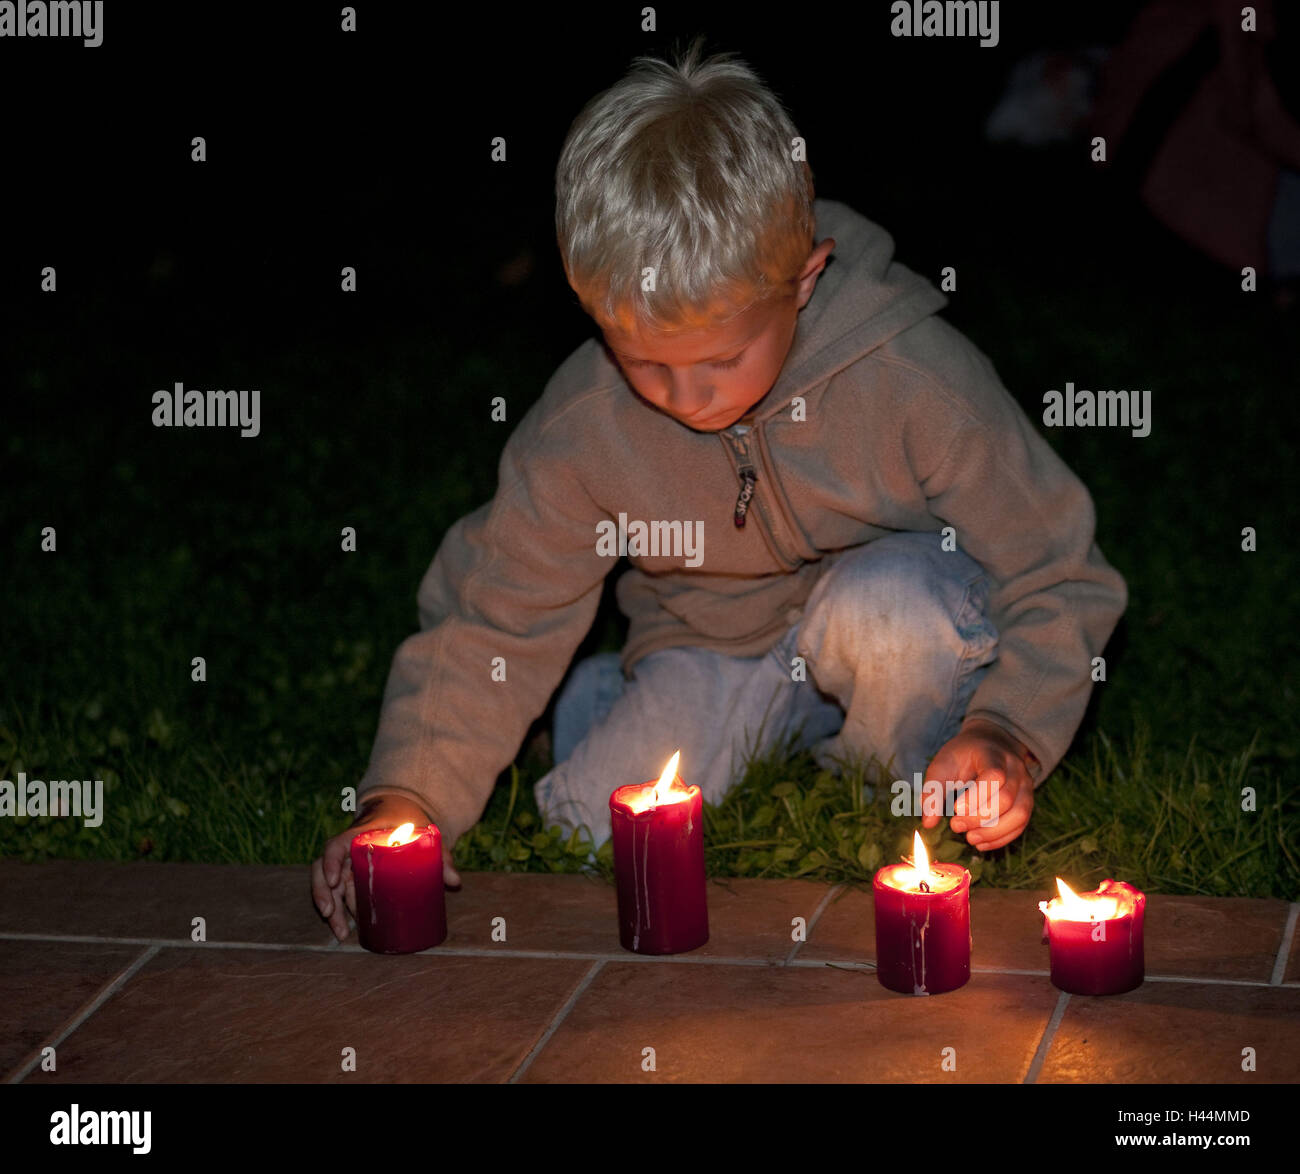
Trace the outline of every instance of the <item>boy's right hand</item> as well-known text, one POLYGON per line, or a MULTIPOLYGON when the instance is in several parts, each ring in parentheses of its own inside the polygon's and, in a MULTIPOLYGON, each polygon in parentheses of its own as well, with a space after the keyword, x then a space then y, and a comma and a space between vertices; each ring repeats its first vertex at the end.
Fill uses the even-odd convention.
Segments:
MULTIPOLYGON (((316 907, 339 941, 345 940, 349 932, 347 914, 357 917, 350 850, 352 840, 363 831, 379 828, 394 828, 410 821, 420 828, 431 823, 442 825, 422 807, 402 797, 378 796, 363 805, 352 825, 326 842, 322 855, 311 865, 311 890, 316 907)), ((458 888, 461 882, 452 862, 452 849, 445 834, 442 843, 444 882, 450 888, 458 888)))

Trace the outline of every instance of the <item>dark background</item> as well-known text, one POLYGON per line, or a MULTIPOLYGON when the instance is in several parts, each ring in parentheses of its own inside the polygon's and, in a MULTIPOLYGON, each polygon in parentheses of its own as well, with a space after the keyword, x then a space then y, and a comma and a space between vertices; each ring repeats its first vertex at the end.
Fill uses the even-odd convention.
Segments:
MULTIPOLYGON (((476 14, 399 5, 362 5, 356 35, 337 31, 337 5, 189 6, 108 5, 104 45, 92 50, 54 39, 4 43, 9 222, 1 295, 16 327, 113 328, 120 343, 195 364, 211 340, 248 347, 369 335, 375 339, 445 327, 450 313, 464 342, 497 342, 541 322, 558 361, 589 328, 563 283, 553 236, 553 170, 568 124, 589 97, 616 81, 637 53, 662 53, 702 32, 711 51, 739 51, 782 97, 809 146, 819 192, 848 200, 895 231, 913 268, 959 262, 973 246, 1016 247, 1007 227, 1026 229, 1025 214, 1058 233, 1088 204, 1076 189, 1089 172, 1081 167, 1065 185, 1017 168, 984 145, 982 126, 1015 60, 1030 49, 1116 42, 1137 5, 1002 4, 999 46, 981 49, 975 39, 892 38, 887 2, 835 14, 810 11, 804 23, 739 4, 660 8, 657 33, 640 33, 639 7, 593 4, 476 14), (538 253, 536 277, 515 303, 500 301, 491 274, 526 244, 538 253), (57 263, 62 283, 56 308, 33 294, 28 265, 57 263), (361 297, 339 298, 337 272, 344 259, 364 272, 361 297), (488 143, 497 134, 508 139, 508 162, 491 164, 488 143), (190 138, 200 133, 208 140, 208 163, 190 162, 190 138), (165 279, 155 269, 160 256, 171 262, 165 279)), ((1060 248, 1034 257, 1044 267, 1060 262, 1060 248)))
MULTIPOLYGON (((989 145, 982 129, 1014 63, 1029 50, 1116 44, 1137 5, 1002 3, 998 47, 962 40, 891 38, 889 6, 659 6, 657 33, 640 33, 640 5, 585 4, 514 9, 361 4, 357 34, 338 32, 338 6, 107 5, 102 48, 55 40, 0 42, 3 160, 0 268, 3 586, 0 598, 0 747, 8 764, 66 763, 103 745, 129 783, 208 766, 213 779, 263 772, 322 797, 361 776, 392 649, 415 625, 414 591, 448 524, 490 496, 506 429, 489 421, 490 398, 505 394, 516 422, 559 362, 593 331, 563 279, 553 232, 553 170, 567 127, 587 98, 618 80, 636 53, 662 54, 704 32, 709 51, 738 51, 784 100, 807 144, 819 194, 847 202, 892 232, 901 262, 933 278, 953 264, 960 283, 945 316, 991 356, 1009 389, 1037 422, 1047 387, 1152 387, 1153 435, 1136 440, 1124 428, 1043 431, 1095 494, 1100 547, 1128 578, 1132 599, 1084 730, 1150 728, 1157 744, 1235 755, 1258 733, 1263 761, 1289 780, 1296 751, 1295 321, 1164 229, 1143 208, 1121 170, 1090 165, 1085 140, 1041 150, 989 145), (180 380, 189 388, 261 388, 262 436, 243 440, 234 429, 154 429, 151 394, 180 380), (59 527, 58 558, 38 552, 41 526, 59 527), (191 656, 208 657, 207 689, 190 684, 191 656), (1260 553, 1241 554, 1241 526, 1259 527, 1260 553), (358 555, 338 552, 343 525, 358 527, 358 555), (58 294, 39 292, 41 266, 57 266, 58 294), (339 292, 341 266, 358 268, 358 293, 339 292), (190 162, 192 136, 207 138, 208 162, 190 162), (493 136, 507 138, 508 162, 490 162, 493 136)), ((149 821, 146 803, 120 851, 184 851, 149 821)), ((606 606, 584 649, 617 645, 621 620, 606 606)), ((295 858, 288 839, 258 851, 295 858)))

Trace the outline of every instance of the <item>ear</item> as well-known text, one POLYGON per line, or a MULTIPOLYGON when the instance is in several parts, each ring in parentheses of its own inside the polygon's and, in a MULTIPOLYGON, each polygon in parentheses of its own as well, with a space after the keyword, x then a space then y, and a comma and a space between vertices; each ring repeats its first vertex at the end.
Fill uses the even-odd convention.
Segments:
POLYGON ((799 275, 796 298, 796 308, 802 309, 811 297, 818 277, 824 268, 836 244, 834 238, 827 237, 813 248, 799 275))

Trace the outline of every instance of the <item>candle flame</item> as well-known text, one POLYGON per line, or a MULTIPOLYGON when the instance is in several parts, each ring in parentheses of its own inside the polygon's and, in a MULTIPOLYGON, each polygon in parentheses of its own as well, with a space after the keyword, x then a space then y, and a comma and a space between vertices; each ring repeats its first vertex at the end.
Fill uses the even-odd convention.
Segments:
POLYGON ((392 832, 387 841, 387 846, 399 846, 417 838, 414 834, 414 825, 411 821, 401 825, 392 832))
POLYGON ((680 760, 680 749, 671 756, 656 785, 654 794, 655 804, 662 804, 668 802, 670 798, 669 792, 676 781, 677 768, 680 760))
POLYGON ((924 881, 930 882, 932 877, 929 859, 923 839, 918 829, 914 836, 914 852, 912 865, 916 875, 916 882, 924 881))
POLYGON ((957 882, 953 877, 940 871, 936 872, 931 864, 923 838, 918 830, 914 835, 912 858, 904 857, 904 865, 895 866, 890 879, 885 883, 911 893, 930 893, 951 890, 957 882))
POLYGON ((1086 911, 1085 903, 1081 901, 1077 894, 1070 888, 1062 878, 1056 878, 1060 900, 1067 909, 1073 911, 1086 911))
POLYGON ((627 788, 620 799, 634 815, 663 806, 679 804, 690 799, 694 789, 686 786, 676 773, 681 751, 676 751, 667 763, 658 781, 627 788))
POLYGON ((903 863, 882 868, 876 875, 876 883, 914 896, 937 895, 952 893, 969 882, 969 874, 964 868, 950 864, 932 864, 923 838, 919 830, 914 833, 912 857, 903 856, 903 863))
POLYGON ((1114 919, 1120 915, 1119 901, 1113 896, 1105 896, 1100 893, 1080 895, 1074 892, 1061 877, 1056 877, 1059 897, 1049 902, 1039 902, 1040 910, 1050 919, 1068 921, 1087 922, 1114 919))

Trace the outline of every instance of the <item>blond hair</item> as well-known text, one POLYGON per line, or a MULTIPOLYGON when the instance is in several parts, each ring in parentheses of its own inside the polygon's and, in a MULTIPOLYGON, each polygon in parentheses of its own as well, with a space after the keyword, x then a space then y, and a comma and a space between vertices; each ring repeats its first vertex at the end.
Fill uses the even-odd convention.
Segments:
POLYGON ((814 227, 812 173, 806 161, 793 159, 796 129, 779 100, 735 54, 719 54, 700 61, 701 38, 674 64, 651 57, 637 57, 623 79, 588 102, 569 129, 556 172, 556 231, 566 275, 585 310, 601 323, 633 330, 636 322, 665 333, 716 324, 758 302, 790 291, 811 249, 814 227), (654 267, 654 289, 642 289, 644 268, 654 267))

